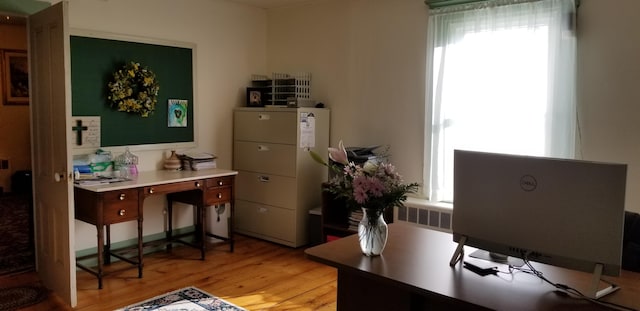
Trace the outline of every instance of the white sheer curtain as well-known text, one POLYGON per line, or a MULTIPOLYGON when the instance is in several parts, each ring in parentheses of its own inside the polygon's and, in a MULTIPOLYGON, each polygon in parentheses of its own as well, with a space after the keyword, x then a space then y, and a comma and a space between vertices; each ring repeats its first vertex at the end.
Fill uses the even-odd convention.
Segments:
POLYGON ((570 158, 574 157, 576 129, 575 94, 576 49, 575 28, 575 0, 542 0, 538 1, 492 0, 483 3, 432 10, 429 18, 428 31, 431 57, 427 71, 428 106, 431 122, 431 155, 424 163, 430 163, 430 200, 435 201, 451 201, 453 197, 453 150, 457 149, 570 158))

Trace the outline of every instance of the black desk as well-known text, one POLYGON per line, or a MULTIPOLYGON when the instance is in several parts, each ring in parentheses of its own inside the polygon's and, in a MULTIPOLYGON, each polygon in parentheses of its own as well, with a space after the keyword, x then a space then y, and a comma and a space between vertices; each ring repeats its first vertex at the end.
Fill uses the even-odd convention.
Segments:
MULTIPOLYGON (((484 309, 507 310, 597 310, 605 308, 589 302, 560 296, 554 293, 554 288, 536 277, 523 273, 491 275, 483 277, 463 268, 461 262, 452 268, 448 265, 456 246, 450 234, 416 227, 403 223, 389 224, 389 239, 382 256, 373 258, 362 255, 355 235, 307 249, 307 258, 338 268, 338 285, 337 310, 473 310, 484 309)), ((640 273, 623 271, 619 278, 606 278, 622 288, 602 299, 640 310, 640 273)), ((535 263, 536 268, 543 272, 547 278, 554 282, 563 283, 585 292, 591 284, 591 274, 535 263)), ((468 255, 474 248, 466 247, 468 255)))

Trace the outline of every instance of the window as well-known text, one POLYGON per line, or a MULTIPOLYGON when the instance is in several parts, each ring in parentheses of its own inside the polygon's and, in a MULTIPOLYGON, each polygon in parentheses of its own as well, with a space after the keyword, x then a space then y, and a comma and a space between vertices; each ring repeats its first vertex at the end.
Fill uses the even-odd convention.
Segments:
POLYGON ((494 0, 481 3, 431 10, 428 29, 431 59, 427 71, 428 90, 427 103, 427 120, 431 121, 431 148, 424 163, 430 163, 425 180, 430 180, 430 200, 435 201, 453 201, 453 149, 459 149, 516 154, 570 158, 574 157, 576 128, 575 95, 575 5, 573 0, 544 0, 538 1, 494 0))

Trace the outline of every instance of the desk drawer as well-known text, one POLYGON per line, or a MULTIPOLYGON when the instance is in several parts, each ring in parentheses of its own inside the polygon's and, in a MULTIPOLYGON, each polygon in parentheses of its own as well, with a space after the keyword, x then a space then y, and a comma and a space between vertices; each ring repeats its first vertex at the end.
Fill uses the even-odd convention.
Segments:
POLYGON ((232 176, 227 176, 223 177, 212 178, 205 180, 205 184, 206 188, 219 187, 228 186, 232 186, 234 181, 234 177, 232 176))
POLYGON ((137 219, 139 215, 138 204, 138 191, 135 189, 125 189, 123 190, 111 191, 103 193, 103 216, 104 224, 110 224, 133 220, 137 219))
POLYGON ((205 193, 204 205, 209 206, 221 203, 231 202, 232 193, 232 189, 229 185, 229 187, 225 187, 209 188, 205 193))
POLYGON ((164 184, 149 186, 144 187, 144 195, 153 195, 158 194, 178 192, 191 190, 202 189, 204 185, 203 180, 194 180, 190 181, 186 181, 177 183, 164 184))

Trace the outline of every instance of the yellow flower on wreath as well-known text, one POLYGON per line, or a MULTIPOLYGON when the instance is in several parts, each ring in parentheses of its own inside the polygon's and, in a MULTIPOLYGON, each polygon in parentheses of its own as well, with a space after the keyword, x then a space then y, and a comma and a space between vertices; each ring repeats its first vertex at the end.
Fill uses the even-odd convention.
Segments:
POLYGON ((147 117, 154 112, 157 101, 157 96, 160 88, 158 82, 154 73, 150 70, 136 62, 131 61, 120 69, 113 73, 113 81, 108 83, 109 93, 108 99, 111 107, 123 112, 138 113, 143 117, 147 117))

